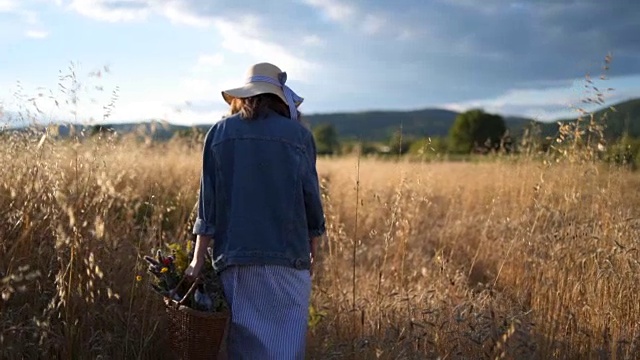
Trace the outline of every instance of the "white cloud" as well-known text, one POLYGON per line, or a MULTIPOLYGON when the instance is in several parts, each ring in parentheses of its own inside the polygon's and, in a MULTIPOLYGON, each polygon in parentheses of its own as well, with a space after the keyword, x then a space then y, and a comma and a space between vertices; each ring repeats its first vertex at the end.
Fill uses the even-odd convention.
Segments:
POLYGON ((302 38, 302 45, 309 46, 324 46, 326 43, 324 39, 317 35, 307 35, 302 38))
POLYGON ((171 106, 165 102, 154 99, 144 99, 140 100, 121 102, 117 104, 113 112, 111 121, 115 122, 134 121, 155 119, 156 120, 165 120, 172 123, 189 125, 200 123, 212 123, 220 119, 225 112, 216 110, 206 111, 196 111, 192 110, 187 106, 181 107, 175 106, 171 106))
MULTIPOLYGON (((288 48, 273 38, 267 38, 267 22, 260 17, 249 15, 228 20, 223 15, 203 15, 197 11, 194 4, 184 0, 71 0, 70 8, 85 16, 104 21, 116 22, 125 21, 143 21, 152 16, 160 16, 170 20, 173 24, 183 24, 196 27, 211 27, 218 33, 219 45, 215 52, 200 55, 195 61, 189 73, 185 74, 169 89, 159 89, 148 94, 128 93, 122 92, 113 114, 113 121, 161 118, 174 122, 188 123, 218 120, 227 109, 221 95, 222 90, 243 85, 246 70, 252 64, 264 61, 274 63, 287 73, 289 80, 303 82, 311 78, 311 73, 320 66, 301 55, 298 48, 288 48)), ((305 37, 306 44, 316 46, 322 44, 322 39, 316 36, 305 37)))
POLYGON ((362 9, 350 4, 345 3, 340 0, 302 0, 308 5, 318 10, 329 19, 333 21, 362 32, 367 35, 376 35, 386 28, 393 28, 386 17, 380 14, 367 13, 362 9))
POLYGON ((384 27, 386 23, 386 19, 381 16, 372 14, 368 14, 364 19, 362 25, 362 29, 365 34, 372 35, 379 33, 384 27))
POLYGON ((185 7, 181 1, 174 1, 167 2, 160 10, 168 19, 174 23, 187 25, 197 27, 209 27, 212 23, 212 17, 206 17, 200 16, 195 12, 191 11, 185 7))
POLYGON ((237 81, 226 79, 220 80, 220 77, 211 75, 207 77, 199 76, 185 77, 178 81, 172 89, 159 89, 150 93, 143 93, 135 91, 128 92, 124 88, 120 99, 114 109, 111 120, 116 122, 155 119, 168 121, 172 123, 183 124, 213 123, 220 119, 228 111, 221 95, 221 89, 235 87, 239 85, 237 81))
POLYGON ((200 112, 192 111, 187 109, 177 113, 171 118, 171 122, 177 124, 187 125, 206 124, 211 124, 216 122, 222 119, 222 117, 228 113, 227 111, 220 111, 200 112))
MULTIPOLYGON (((127 122, 144 121, 152 119, 159 120, 166 120, 173 123, 187 124, 204 123, 212 123, 220 119, 223 114, 227 112, 227 108, 221 96, 220 91, 224 86, 237 86, 229 82, 225 85, 215 84, 207 79, 193 78, 185 78, 176 82, 174 87, 155 89, 148 91, 127 87, 121 88, 114 108, 106 122, 127 122), (196 105, 204 103, 205 107, 192 107, 189 102, 196 105)), ((87 96, 75 105, 67 104, 61 100, 65 99, 64 94, 54 91, 53 95, 60 102, 58 107, 50 97, 37 97, 38 108, 47 114, 47 118, 39 117, 38 121, 61 120, 66 122, 74 119, 71 110, 77 110, 77 121, 86 124, 102 122, 105 111, 102 106, 109 103, 110 91, 103 93, 91 92, 91 98, 95 98, 96 102, 89 101, 87 96)), ((30 103, 23 100, 32 96, 32 91, 41 87, 31 83, 22 83, 20 88, 28 89, 19 100, 12 95, 16 90, 16 85, 9 85, 0 83, 0 89, 7 89, 0 92, 0 99, 9 99, 9 103, 5 103, 5 110, 9 112, 17 112, 27 109, 34 110, 30 103)), ((111 90, 113 86, 109 85, 106 89, 111 90)), ((0 117, 0 127, 3 121, 0 117)))
POLYGON ((319 65, 293 54, 296 49, 289 49, 275 42, 260 39, 257 34, 261 34, 260 30, 260 20, 255 17, 249 16, 237 21, 217 20, 214 24, 223 39, 222 44, 223 48, 233 53, 247 56, 253 61, 265 61, 273 63, 280 67, 284 71, 288 73, 289 79, 301 81, 307 81, 310 76, 310 72, 317 69, 319 65))
POLYGON ((11 12, 17 9, 17 6, 18 2, 14 0, 0 0, 0 13, 5 12, 11 12))
POLYGON ((199 69, 217 67, 224 63, 224 55, 220 53, 214 54, 208 54, 202 55, 198 58, 196 66, 199 69))
POLYGON ((504 94, 492 99, 487 99, 470 101, 462 103, 471 106, 480 106, 484 105, 493 108, 502 108, 509 105, 514 106, 528 106, 551 105, 568 106, 572 100, 575 101, 575 96, 570 96, 571 89, 567 88, 558 88, 554 89, 521 89, 509 90, 504 94))
POLYGON ((38 30, 29 30, 25 33, 25 37, 26 36, 33 39, 43 39, 48 37, 49 35, 50 34, 46 31, 38 30))
POLYGON ((110 0, 72 0, 69 6, 72 9, 85 16, 98 20, 111 22, 145 20, 151 11, 152 0, 121 0, 117 2, 110 0), (113 6, 117 4, 120 6, 113 6))
MULTIPOLYGON (((188 102, 203 102, 221 99, 221 92, 222 88, 213 84, 208 78, 202 78, 189 77, 182 79, 177 89, 180 96, 178 100, 172 94, 167 94, 166 99, 167 102, 175 102, 181 104, 188 102)), ((232 84, 231 87, 237 86, 239 84, 232 84)))
POLYGON ((334 21, 343 22, 347 21, 355 15, 356 11, 354 7, 350 5, 343 3, 338 0, 304 0, 307 4, 319 9, 319 10, 323 12, 325 16, 334 21))
POLYGON ((24 32, 25 36, 30 38, 39 39, 45 38, 49 35, 47 31, 43 30, 39 15, 36 11, 29 10, 28 7, 34 5, 32 2, 23 0, 0 0, 0 14, 3 13, 9 14, 10 17, 17 19, 21 26, 27 28, 24 32))
POLYGON ((37 12, 25 9, 24 6, 29 5, 29 1, 5 0, 0 0, 0 13, 7 13, 15 16, 28 25, 37 25, 39 22, 39 17, 37 12))
MULTIPOLYGON (((68 7, 85 16, 98 20, 111 22, 130 21, 141 21, 146 19, 152 14, 159 14, 165 17, 175 24, 183 24, 196 27, 207 27, 211 25, 212 21, 211 17, 200 16, 197 12, 189 8, 187 2, 180 0, 166 0, 162 1, 154 0, 72 0, 68 7)), ((61 5, 62 1, 57 3, 61 5)))
POLYGON ((22 17, 23 21, 29 25, 36 25, 40 22, 38 14, 36 13, 37 12, 24 10, 19 12, 20 16, 22 17))
POLYGON ((588 110, 592 110, 599 107, 596 105, 591 105, 587 106, 580 101, 585 95, 581 90, 584 84, 582 81, 578 80, 573 82, 572 86, 564 86, 530 89, 512 89, 497 97, 445 104, 444 108, 456 111, 464 111, 474 108, 482 108, 486 111, 506 115, 515 113, 544 121, 558 118, 574 112, 576 107, 582 107, 588 110))

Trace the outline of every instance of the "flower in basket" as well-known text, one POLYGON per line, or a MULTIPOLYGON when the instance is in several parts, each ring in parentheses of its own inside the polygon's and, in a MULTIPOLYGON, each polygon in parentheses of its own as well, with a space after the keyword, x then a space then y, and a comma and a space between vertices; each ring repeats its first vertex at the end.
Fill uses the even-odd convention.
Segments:
POLYGON ((223 288, 217 273, 212 265, 211 259, 205 263, 194 291, 188 294, 192 284, 183 280, 186 267, 193 257, 193 246, 188 242, 184 247, 179 243, 166 244, 168 252, 164 253, 160 250, 153 251, 154 256, 144 256, 144 260, 148 265, 148 272, 153 275, 150 287, 163 296, 178 302, 188 295, 182 305, 196 310, 208 312, 220 312, 227 309, 227 304, 224 297, 223 288))

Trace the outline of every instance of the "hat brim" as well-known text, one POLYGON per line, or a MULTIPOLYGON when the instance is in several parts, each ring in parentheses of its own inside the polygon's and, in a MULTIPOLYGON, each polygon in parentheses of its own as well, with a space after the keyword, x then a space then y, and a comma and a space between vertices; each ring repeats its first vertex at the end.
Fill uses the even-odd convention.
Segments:
MULTIPOLYGON (((268 93, 277 95, 286 105, 287 101, 281 88, 271 84, 262 82, 255 83, 249 83, 242 87, 222 91, 222 96, 225 101, 229 104, 231 104, 232 100, 236 98, 246 98, 262 94, 266 94, 268 93)), ((296 107, 301 105, 302 101, 299 101, 295 103, 296 107)))

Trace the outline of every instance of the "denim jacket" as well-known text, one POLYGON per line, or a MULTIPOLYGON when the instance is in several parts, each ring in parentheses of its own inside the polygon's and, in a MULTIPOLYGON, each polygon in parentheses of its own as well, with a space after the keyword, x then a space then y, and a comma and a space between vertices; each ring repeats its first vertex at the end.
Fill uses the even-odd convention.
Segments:
POLYGON ((213 238, 213 257, 217 271, 233 265, 267 264, 288 266, 300 269, 310 269, 310 238, 322 235, 325 231, 325 221, 316 168, 316 146, 311 132, 300 123, 272 112, 254 120, 244 120, 239 114, 228 117, 212 126, 205 137, 198 209, 198 215, 192 232, 197 235, 207 235, 213 238))

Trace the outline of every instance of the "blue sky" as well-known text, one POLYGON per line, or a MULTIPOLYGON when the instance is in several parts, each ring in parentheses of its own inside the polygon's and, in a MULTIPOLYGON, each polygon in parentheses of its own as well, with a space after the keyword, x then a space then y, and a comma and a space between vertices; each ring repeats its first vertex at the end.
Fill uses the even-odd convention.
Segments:
POLYGON ((0 103, 6 114, 34 107, 30 100, 34 95, 44 118, 74 118, 81 122, 100 121, 114 89, 119 94, 109 121, 132 121, 159 119, 181 124, 213 123, 227 110, 219 91, 242 84, 246 69, 255 62, 270 61, 289 74, 289 85, 306 100, 301 109, 305 113, 439 107, 461 111, 475 106, 506 115, 521 115, 547 120, 572 114, 571 106, 579 106, 584 93, 583 76, 589 72, 597 79, 606 53, 614 55, 608 80, 596 86, 615 89, 607 97, 609 103, 640 96, 640 2, 633 0, 600 1, 594 0, 537 1, 477 0, 235 0, 0 0, 0 103), (59 76, 69 74, 72 61, 81 85, 76 104, 68 100, 73 96, 61 92, 59 76))

